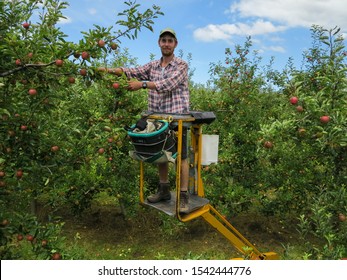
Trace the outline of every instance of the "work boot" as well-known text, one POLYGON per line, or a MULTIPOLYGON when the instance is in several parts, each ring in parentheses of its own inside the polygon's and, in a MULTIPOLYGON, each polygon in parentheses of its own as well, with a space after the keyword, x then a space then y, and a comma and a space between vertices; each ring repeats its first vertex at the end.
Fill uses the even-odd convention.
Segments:
POLYGON ((168 183, 159 183, 158 189, 157 193, 151 195, 147 197, 147 200, 151 203, 156 203, 160 201, 170 200, 171 198, 171 194, 169 188, 170 188, 170 184, 168 183))
POLYGON ((188 212, 189 208, 189 193, 186 191, 181 191, 180 194, 180 212, 184 213, 187 212, 188 212))

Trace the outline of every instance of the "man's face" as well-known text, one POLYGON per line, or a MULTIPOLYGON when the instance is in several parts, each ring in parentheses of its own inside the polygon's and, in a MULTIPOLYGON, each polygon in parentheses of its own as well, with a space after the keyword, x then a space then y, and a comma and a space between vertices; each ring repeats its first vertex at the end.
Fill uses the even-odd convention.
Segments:
POLYGON ((177 40, 172 36, 168 34, 164 34, 163 36, 159 38, 159 46, 161 49, 162 55, 165 56, 171 56, 174 52, 175 49, 177 45, 177 40))

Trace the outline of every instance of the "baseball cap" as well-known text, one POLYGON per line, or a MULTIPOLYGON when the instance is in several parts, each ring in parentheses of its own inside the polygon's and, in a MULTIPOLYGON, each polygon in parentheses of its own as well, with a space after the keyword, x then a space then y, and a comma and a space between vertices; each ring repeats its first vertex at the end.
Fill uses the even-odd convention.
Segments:
POLYGON ((176 39, 176 32, 171 28, 166 28, 160 31, 160 37, 165 33, 169 33, 175 37, 176 39))

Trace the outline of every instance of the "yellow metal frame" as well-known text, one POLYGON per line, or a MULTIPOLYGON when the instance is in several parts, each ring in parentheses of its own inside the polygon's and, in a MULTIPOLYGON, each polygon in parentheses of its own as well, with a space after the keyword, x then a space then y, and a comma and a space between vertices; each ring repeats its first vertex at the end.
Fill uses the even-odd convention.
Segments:
MULTIPOLYGON (((227 220, 211 205, 209 203, 192 212, 185 214, 181 214, 179 210, 180 202, 180 189, 181 169, 182 137, 184 122, 187 122, 190 127, 191 133, 191 146, 194 156, 194 160, 190 164, 190 168, 195 168, 195 178, 190 177, 189 182, 194 185, 194 192, 197 196, 204 197, 204 189, 201 174, 202 136, 202 124, 194 124, 195 119, 192 117, 181 119, 175 119, 174 115, 164 116, 160 114, 158 115, 150 115, 149 118, 160 119, 166 119, 169 121, 176 121, 178 125, 177 138, 176 179, 176 196, 175 211, 177 219, 183 222, 187 222, 194 219, 201 217, 220 233, 243 255, 245 259, 260 260, 274 260, 279 259, 278 255, 273 252, 262 253, 250 242, 227 220)), ((139 195, 140 203, 144 204, 144 162, 140 161, 140 193, 139 195)))

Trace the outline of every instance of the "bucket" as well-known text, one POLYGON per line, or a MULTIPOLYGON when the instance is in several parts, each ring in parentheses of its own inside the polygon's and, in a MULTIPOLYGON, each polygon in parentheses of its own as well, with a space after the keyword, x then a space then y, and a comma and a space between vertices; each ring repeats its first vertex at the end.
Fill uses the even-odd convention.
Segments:
MULTIPOLYGON (((176 153, 176 143, 173 131, 170 130, 168 123, 163 121, 158 121, 162 123, 162 127, 158 130, 148 133, 137 133, 132 131, 128 131, 128 135, 131 139, 131 140, 136 152, 141 156, 146 157, 151 157, 157 154, 162 151, 167 151, 172 152, 172 154, 176 153)), ((134 128, 134 125, 131 127, 134 128)))
POLYGON ((212 163, 217 163, 218 161, 218 151, 219 139, 219 135, 209 135, 203 134, 202 137, 202 149, 201 164, 204 165, 209 165, 212 163))

